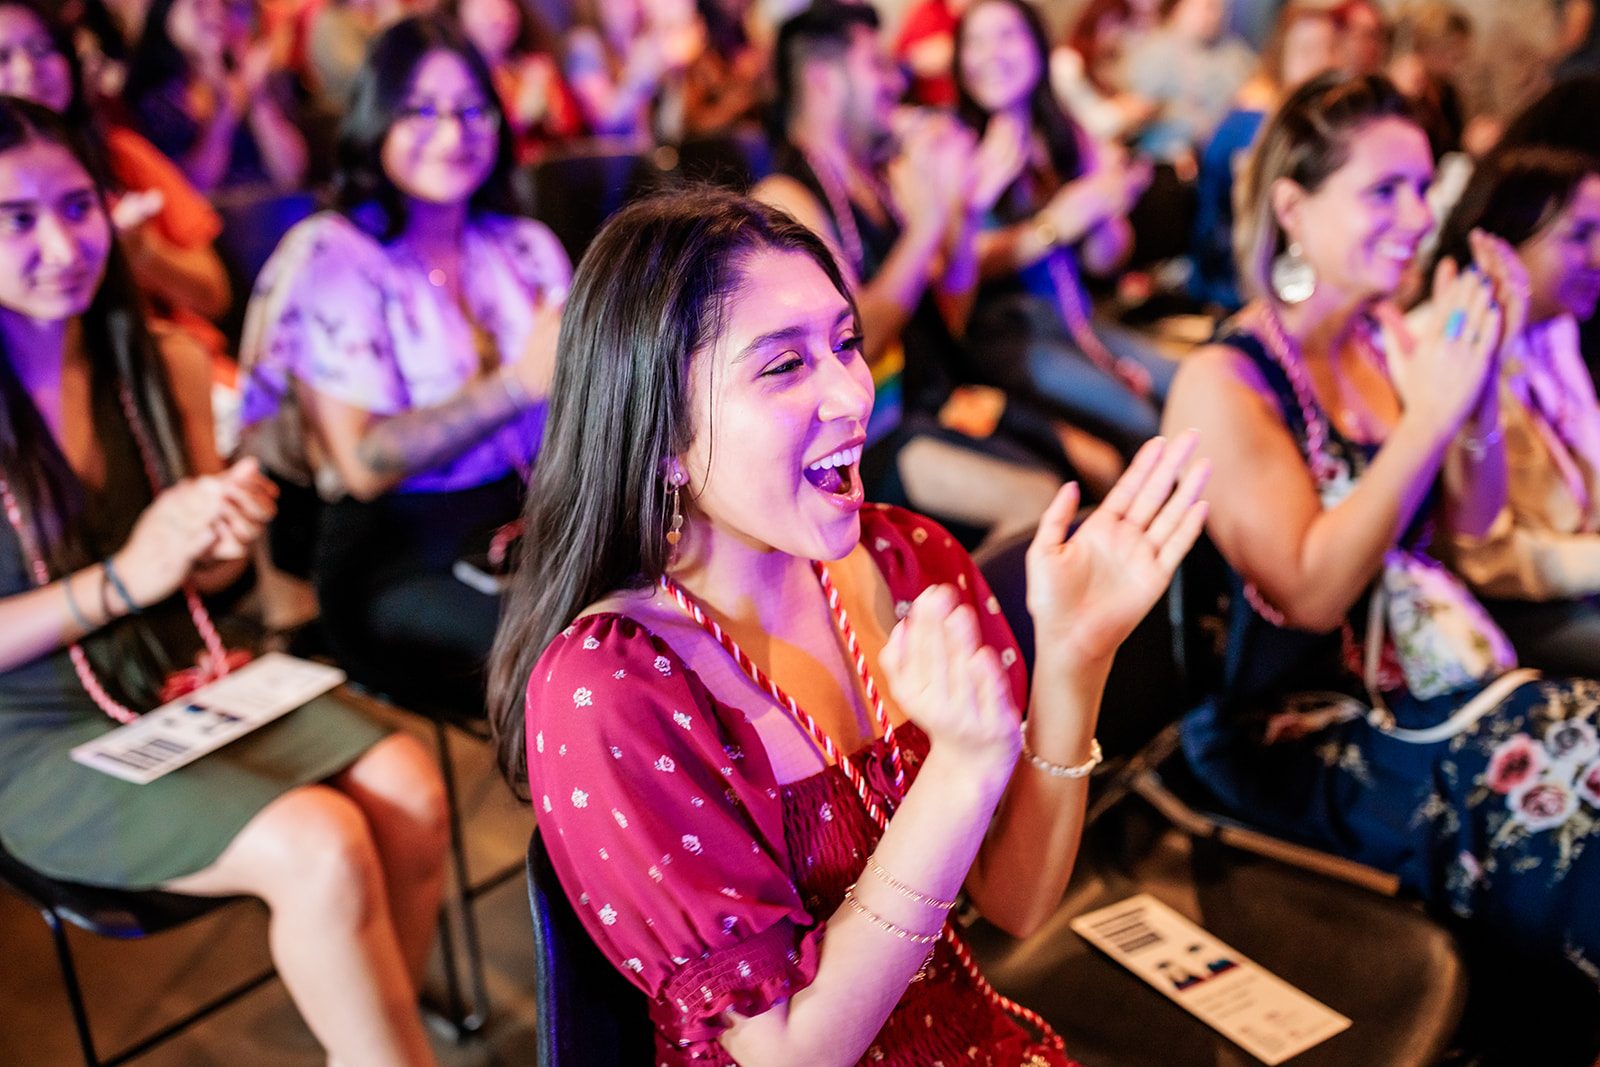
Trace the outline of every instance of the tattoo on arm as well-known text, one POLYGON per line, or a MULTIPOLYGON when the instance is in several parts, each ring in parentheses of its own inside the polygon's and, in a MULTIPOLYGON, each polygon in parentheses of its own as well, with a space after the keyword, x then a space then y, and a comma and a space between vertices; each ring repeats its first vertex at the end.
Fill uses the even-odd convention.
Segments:
POLYGON ((381 420, 368 431, 356 447, 357 458, 375 474, 382 476, 406 475, 431 470, 457 457, 518 413, 507 391, 493 377, 474 382, 453 398, 436 406, 404 412, 381 420))

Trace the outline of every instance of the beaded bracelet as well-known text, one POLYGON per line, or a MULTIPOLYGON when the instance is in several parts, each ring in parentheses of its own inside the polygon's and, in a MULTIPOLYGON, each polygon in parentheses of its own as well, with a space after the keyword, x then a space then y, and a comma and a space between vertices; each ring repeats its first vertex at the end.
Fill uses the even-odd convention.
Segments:
POLYGON ((1034 767, 1050 776, 1060 778, 1080 779, 1088 776, 1103 760, 1103 750, 1097 738, 1091 740, 1090 754, 1087 759, 1076 765, 1062 765, 1048 761, 1034 753, 1028 745, 1024 735, 1022 754, 1034 767))
POLYGON ((140 615, 143 609, 136 603, 115 571, 111 557, 107 557, 102 564, 107 581, 126 605, 130 615, 140 615))
POLYGON ((934 944, 943 937, 943 929, 929 934, 920 934, 897 926, 868 909, 855 895, 855 887, 853 883, 846 892, 844 901, 853 911, 867 919, 874 926, 889 933, 902 940, 917 944, 934 944))
POLYGON ((955 906, 956 900, 943 900, 926 895, 892 877, 873 857, 869 856, 867 860, 867 867, 878 879, 912 901, 943 911, 947 911, 955 906))

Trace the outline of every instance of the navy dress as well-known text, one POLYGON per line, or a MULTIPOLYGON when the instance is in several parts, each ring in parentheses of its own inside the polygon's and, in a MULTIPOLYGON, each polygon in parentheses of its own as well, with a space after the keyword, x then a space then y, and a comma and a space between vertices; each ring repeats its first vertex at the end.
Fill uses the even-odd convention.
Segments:
MULTIPOLYGON (((1398 739, 1358 718, 1321 727, 1285 715, 1290 695, 1324 690, 1366 699, 1357 670, 1367 596, 1353 606, 1342 631, 1323 636, 1274 626, 1249 604, 1237 575, 1229 575, 1232 588, 1228 641, 1220 690, 1182 722, 1183 749, 1196 773, 1224 804, 1251 823, 1398 875, 1406 888, 1430 903, 1534 954, 1565 957, 1600 985, 1600 742, 1596 732, 1600 684, 1590 680, 1544 680, 1523 684, 1480 720, 1449 739, 1423 744, 1398 739)), ((1256 337, 1237 332, 1222 341, 1249 356, 1274 391, 1287 426, 1305 451, 1305 427, 1291 385, 1256 337)), ((1472 689, 1423 701, 1402 689, 1384 694, 1400 728, 1425 728, 1441 723, 1476 694, 1472 689)), ((1357 479, 1375 451, 1342 438, 1331 424, 1327 452, 1357 479)))

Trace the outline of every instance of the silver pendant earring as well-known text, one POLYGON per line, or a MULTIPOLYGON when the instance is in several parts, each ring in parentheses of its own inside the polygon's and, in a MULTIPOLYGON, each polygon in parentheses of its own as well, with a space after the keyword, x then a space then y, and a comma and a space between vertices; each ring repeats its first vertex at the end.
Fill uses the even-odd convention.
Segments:
POLYGON ((1286 251, 1273 258, 1270 271, 1270 283, 1274 294, 1281 303, 1290 306, 1301 304, 1314 294, 1316 287, 1316 276, 1313 268, 1303 256, 1301 246, 1296 242, 1291 242, 1286 251))

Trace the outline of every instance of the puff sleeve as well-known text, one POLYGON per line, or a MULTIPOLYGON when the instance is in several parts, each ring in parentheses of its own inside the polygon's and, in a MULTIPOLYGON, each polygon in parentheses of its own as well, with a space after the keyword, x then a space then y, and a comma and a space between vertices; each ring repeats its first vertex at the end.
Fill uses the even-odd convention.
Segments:
POLYGON ((652 1012, 661 1035, 683 1047, 716 1040, 725 1025, 723 1013, 759 1014, 808 985, 815 975, 822 928, 804 909, 788 869, 779 795, 758 736, 740 711, 719 707, 671 649, 634 621, 614 614, 585 617, 554 640, 534 670, 527 693, 528 765, 536 816, 564 888, 600 950, 653 1000, 652 1012))

